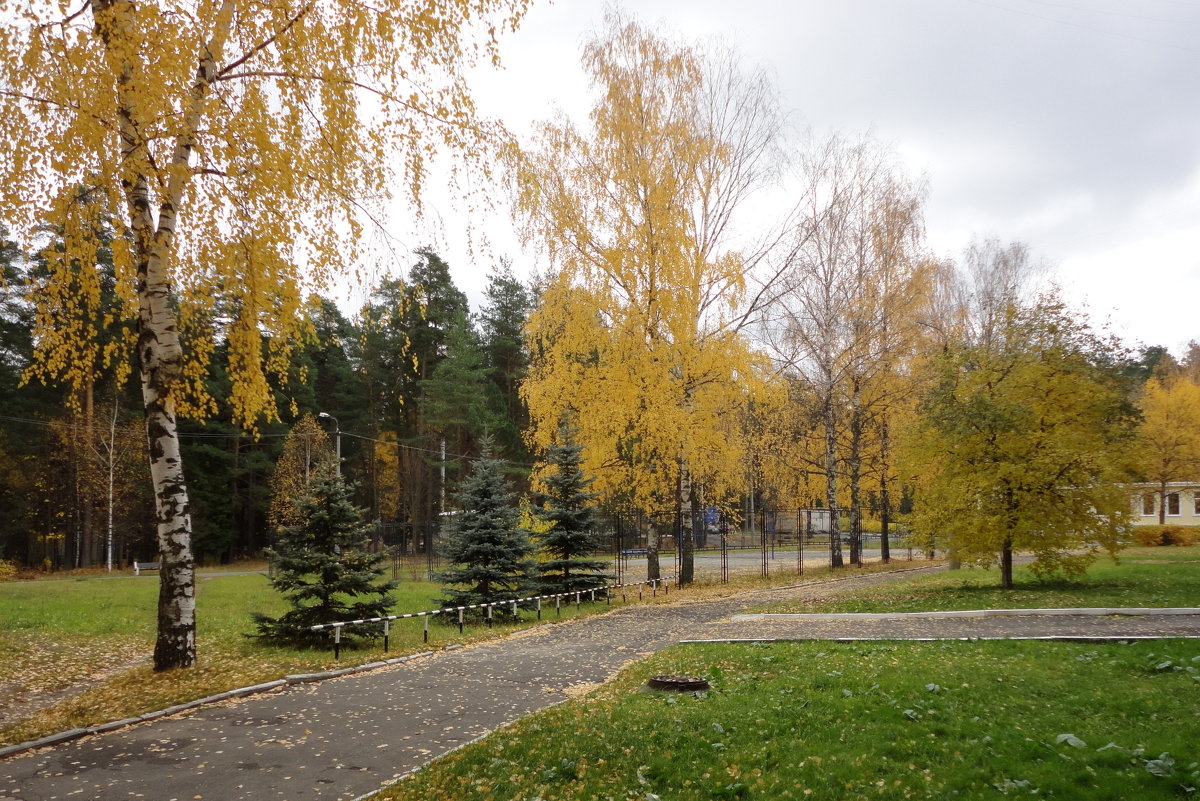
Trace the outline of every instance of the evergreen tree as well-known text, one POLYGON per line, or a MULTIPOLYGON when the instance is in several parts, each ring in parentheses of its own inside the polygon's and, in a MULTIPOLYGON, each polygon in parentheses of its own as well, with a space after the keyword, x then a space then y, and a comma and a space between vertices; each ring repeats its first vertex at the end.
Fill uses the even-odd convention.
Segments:
POLYGON ((374 289, 361 314, 360 364, 376 438, 398 442, 390 448, 392 459, 376 459, 376 468, 393 467, 392 476, 373 474, 377 496, 396 494, 395 515, 400 520, 424 522, 436 519, 443 495, 438 454, 441 444, 441 427, 431 426, 426 417, 425 393, 440 364, 452 355, 454 332, 470 332, 469 304, 465 295, 454 284, 447 265, 432 249, 418 249, 419 261, 411 267, 407 281, 389 280, 374 289))
MULTIPOLYGON (((505 601, 520 597, 533 583, 533 563, 530 557, 534 549, 528 534, 519 524, 519 510, 514 494, 507 486, 501 461, 492 457, 491 441, 485 437, 483 444, 483 456, 477 460, 456 497, 457 512, 442 554, 452 566, 440 574, 439 579, 445 585, 443 603, 445 607, 505 601)), ((498 607, 493 614, 501 615, 506 611, 498 607)))
POLYGON ((450 470, 444 490, 453 493, 461 463, 460 455, 473 452, 484 431, 492 428, 498 416, 488 405, 488 383, 479 339, 468 318, 463 318, 448 331, 444 355, 426 380, 419 382, 421 422, 431 447, 438 451, 444 442, 447 457, 444 463, 430 458, 430 466, 450 470))
POLYGON ((308 493, 296 501, 298 523, 279 528, 277 547, 268 552, 276 568, 270 584, 285 596, 292 609, 277 619, 255 613, 259 637, 306 646, 322 643, 330 636, 327 631, 313 632, 310 627, 317 624, 387 615, 396 601, 389 595, 396 585, 395 581, 383 581, 385 554, 367 552, 369 526, 363 525, 361 512, 351 502, 351 489, 331 465, 325 464, 313 478, 308 493))
POLYGON ((512 273, 511 265, 505 262, 498 271, 492 273, 485 291, 486 303, 480 313, 482 341, 490 385, 491 403, 498 413, 493 430, 500 454, 512 460, 526 464, 531 458, 522 433, 529 425, 529 416, 519 393, 520 384, 528 371, 529 359, 523 336, 524 325, 534 305, 530 292, 512 273))
POLYGON ((564 418, 560 425, 556 442, 550 446, 547 457, 550 471, 542 480, 546 490, 533 494, 541 516, 553 525, 540 540, 540 549, 551 558, 541 564, 540 583, 545 593, 571 592, 603 586, 607 579, 603 572, 606 566, 605 561, 586 558, 596 550, 593 502, 597 495, 587 491, 592 479, 585 477, 582 467, 582 447, 577 441, 578 430, 564 418))

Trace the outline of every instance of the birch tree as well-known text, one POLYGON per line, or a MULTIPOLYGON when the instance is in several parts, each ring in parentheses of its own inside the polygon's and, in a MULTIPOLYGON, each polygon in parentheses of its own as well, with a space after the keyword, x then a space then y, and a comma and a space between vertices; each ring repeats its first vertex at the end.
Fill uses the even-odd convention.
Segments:
MULTIPOLYGON (((607 499, 667 518, 689 508, 696 519, 702 494, 710 502, 742 488, 739 410, 756 364, 740 332, 760 296, 748 290, 747 278, 766 254, 763 243, 738 238, 736 224, 746 201, 774 179, 774 150, 778 128, 774 93, 764 73, 742 69, 733 53, 676 43, 613 12, 604 32, 584 45, 583 63, 597 95, 586 131, 562 116, 542 125, 529 158, 516 166, 520 213, 528 237, 546 247, 557 269, 547 282, 528 327, 534 361, 523 391, 531 416, 531 440, 536 449, 547 449, 565 412, 571 412, 585 450, 584 470, 596 477, 595 489, 607 499)), ((649 577, 658 577, 658 527, 649 530, 649 577)), ((691 530, 683 532, 682 582, 691 581, 691 530)))
POLYGON ((899 173, 886 149, 866 137, 857 141, 835 137, 811 145, 799 158, 803 180, 793 244, 785 261, 784 288, 767 319, 765 334, 785 372, 803 378, 812 389, 804 394, 815 406, 811 425, 823 441, 820 450, 807 449, 824 479, 824 501, 830 512, 830 566, 843 566, 839 512, 844 497, 851 515, 851 561, 859 562, 861 546, 861 489, 865 432, 874 412, 885 405, 889 395, 876 385, 900 356, 920 288, 917 269, 922 231, 922 192, 899 173), (848 493, 839 492, 839 478, 845 474, 848 493))
MULTIPOLYGON (((135 3, 131 0, 87 0, 73 9, 51 0, 3 1, 0 7, 0 214, 20 233, 41 222, 70 222, 77 205, 68 187, 84 186, 120 222, 113 248, 119 291, 138 323, 138 351, 162 565, 155 667, 160 670, 195 664, 194 571, 188 498, 176 431, 177 414, 204 416, 215 408, 202 389, 215 329, 229 343, 233 413, 244 424, 273 411, 268 375, 285 369, 306 280, 319 287, 341 265, 361 262, 360 237, 394 184, 419 206, 430 158, 438 148, 481 157, 493 128, 479 122, 461 76, 466 64, 497 59, 497 35, 517 25, 528 0, 452 0, 436 3, 288 0, 261 6, 234 0, 135 3), (214 318, 217 299, 228 312, 214 318)), ((68 242, 67 252, 85 253, 88 243, 68 242)), ((486 173, 490 160, 476 157, 473 163, 486 173)))

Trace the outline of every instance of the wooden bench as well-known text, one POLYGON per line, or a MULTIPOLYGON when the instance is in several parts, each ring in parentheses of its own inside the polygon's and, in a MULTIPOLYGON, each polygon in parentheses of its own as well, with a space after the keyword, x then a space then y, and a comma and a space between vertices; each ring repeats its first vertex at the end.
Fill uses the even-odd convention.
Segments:
POLYGON ((161 566, 160 562, 140 562, 134 561, 133 564, 135 575, 140 575, 141 570, 160 570, 161 566))
POLYGON ((633 549, 625 549, 620 552, 620 555, 625 558, 633 556, 648 556, 648 549, 644 548, 635 548, 633 549))

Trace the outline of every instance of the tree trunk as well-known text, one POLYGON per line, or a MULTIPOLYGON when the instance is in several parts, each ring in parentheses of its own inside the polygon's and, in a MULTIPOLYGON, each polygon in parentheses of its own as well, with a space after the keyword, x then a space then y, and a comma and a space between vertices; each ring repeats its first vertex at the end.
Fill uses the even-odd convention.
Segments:
POLYGON ((695 490, 686 461, 681 460, 677 501, 677 519, 682 525, 682 516, 681 511, 686 500, 691 516, 691 523, 685 527, 681 525, 679 533, 680 561, 680 573, 678 579, 679 586, 690 584, 694 581, 694 527, 696 511, 696 499, 695 490))
POLYGON ((1005 538, 1002 546, 1001 561, 1001 583, 1003 589, 1013 589, 1013 555, 1012 542, 1011 538, 1005 538))
POLYGON ((838 569, 843 566, 843 561, 838 518, 836 462, 836 437, 832 390, 825 402, 825 457, 826 503, 829 510, 830 566, 838 569))
POLYGON ((71 488, 70 493, 70 526, 67 531, 63 544, 65 550, 67 568, 80 568, 80 545, 82 528, 83 480, 83 459, 80 441, 83 435, 83 422, 78 414, 73 413, 69 419, 71 488))
MULTIPOLYGON (((191 547, 190 507, 182 465, 173 400, 168 392, 179 367, 178 338, 172 313, 154 313, 153 298, 143 306, 142 325, 139 343, 142 365, 141 373, 152 479, 155 489, 156 515, 160 565, 160 584, 157 638, 154 653, 154 669, 158 671, 195 665, 196 660, 195 635, 195 592, 194 559, 191 547)), ((164 291, 161 306, 167 307, 164 291)))
POLYGON ((1159 525, 1165 525, 1165 520, 1167 501, 1166 502, 1167 492, 1167 482, 1163 481, 1160 485, 1158 519, 1159 525))
POLYGON ((114 392, 113 411, 110 422, 109 439, 107 450, 107 465, 108 469, 107 482, 107 512, 105 562, 107 571, 111 572, 113 568, 114 520, 115 499, 114 494, 114 482, 115 466, 117 455, 117 444, 116 435, 118 411, 119 407, 114 392))
POLYGON ((890 562, 890 543, 889 539, 890 511, 889 453, 890 443, 890 427, 886 418, 881 422, 880 439, 880 455, 881 469, 880 492, 880 511, 881 533, 880 539, 881 561, 886 564, 890 562))
POLYGON ((95 518, 96 488, 93 464, 89 454, 94 434, 94 379, 89 375, 88 381, 84 388, 84 431, 83 436, 87 438, 89 448, 80 448, 79 457, 83 474, 81 504, 81 524, 80 528, 81 550, 81 557, 77 566, 89 567, 96 563, 95 518))
POLYGON ((658 580, 661 576, 659 558, 659 533, 656 524, 651 520, 648 525, 647 530, 647 580, 658 580))
POLYGON ((174 312, 169 301, 164 259, 156 253, 138 264, 140 326, 138 348, 141 366, 141 379, 152 480, 155 490, 156 517, 160 566, 160 583, 157 638, 154 653, 154 669, 158 671, 194 665, 196 661, 194 556, 191 547, 190 505, 183 471, 172 390, 180 374, 182 354, 174 312))
POLYGON ((851 438, 848 459, 848 478, 850 498, 850 563, 862 567, 862 520, 860 491, 862 458, 861 451, 863 428, 863 413, 861 403, 861 382, 859 376, 855 375, 853 381, 850 429, 851 438))

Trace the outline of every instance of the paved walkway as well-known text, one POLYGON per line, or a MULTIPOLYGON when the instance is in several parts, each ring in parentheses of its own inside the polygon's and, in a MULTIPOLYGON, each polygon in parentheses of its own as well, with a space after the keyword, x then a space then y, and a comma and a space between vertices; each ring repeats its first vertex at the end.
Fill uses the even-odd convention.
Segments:
POLYGON ((682 640, 885 636, 891 638, 949 632, 951 636, 1023 636, 1080 632, 1114 637, 1150 633, 1166 636, 1200 636, 1200 614, 1152 617, 1040 617, 917 619, 904 623, 864 619, 840 620, 728 619, 746 607, 783 599, 824 596, 832 591, 897 580, 909 574, 870 574, 829 586, 817 584, 717 600, 619 608, 607 615, 542 627, 498 641, 429 656, 386 668, 314 684, 288 686, 277 691, 211 706, 0 761, 0 799, 147 799, 151 801, 355 799, 444 753, 534 711, 562 701, 575 692, 608 680, 626 663, 682 640))

